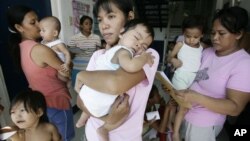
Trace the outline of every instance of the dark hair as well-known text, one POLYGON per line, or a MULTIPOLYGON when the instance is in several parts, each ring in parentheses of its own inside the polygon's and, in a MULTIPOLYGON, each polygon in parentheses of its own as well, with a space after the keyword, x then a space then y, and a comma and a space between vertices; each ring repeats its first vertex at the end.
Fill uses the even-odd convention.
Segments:
POLYGON ((33 112, 37 113, 39 109, 42 109, 43 113, 43 114, 40 118, 39 123, 48 122, 49 122, 48 117, 46 111, 47 113, 47 109, 46 102, 44 97, 41 92, 30 90, 32 89, 28 89, 28 90, 21 92, 15 96, 11 103, 10 108, 10 114, 12 109, 16 104, 21 103, 25 104, 24 105, 25 110, 28 112, 33 112))
POLYGON ((9 38, 8 44, 10 48, 11 54, 14 61, 14 62, 18 68, 19 69, 21 70, 20 51, 19 44, 21 41, 21 35, 17 30, 15 27, 15 24, 19 24, 21 25, 23 21, 26 14, 32 11, 34 11, 30 8, 25 6, 13 6, 8 8, 7 13, 8 27, 11 32, 11 34, 9 38))
POLYGON ((60 21, 57 17, 53 16, 46 16, 48 17, 44 17, 43 20, 42 18, 40 22, 44 20, 48 20, 54 23, 55 24, 53 24, 58 32, 58 35, 60 33, 61 29, 61 25, 60 21))
POLYGON ((82 25, 85 20, 88 19, 92 22, 90 23, 93 23, 93 19, 91 17, 84 15, 80 18, 80 25, 82 25))
POLYGON ((122 34, 128 31, 129 30, 134 29, 136 26, 141 24, 141 25, 145 26, 147 31, 146 32, 150 34, 152 37, 153 40, 154 38, 154 31, 152 27, 145 21, 141 19, 133 19, 129 21, 124 25, 124 31, 120 34, 122 34))
POLYGON ((206 23, 205 18, 199 15, 191 15, 187 17, 183 20, 182 25, 182 30, 184 33, 185 29, 190 28, 196 28, 200 29, 202 33, 205 33, 206 27, 206 23))
POLYGON ((224 27, 231 33, 240 33, 242 31, 246 31, 248 23, 248 14, 246 10, 240 7, 236 6, 235 7, 231 7, 220 10, 216 13, 213 19, 213 22, 218 19, 222 25, 224 27))
POLYGON ((150 99, 154 97, 155 92, 157 92, 158 94, 159 91, 156 85, 152 85, 151 91, 150 92, 148 100, 149 99, 150 99))
POLYGON ((99 12, 101 8, 107 11, 107 13, 113 12, 112 11, 111 4, 112 4, 116 5, 118 9, 122 11, 126 19, 128 19, 128 16, 130 11, 134 11, 133 8, 134 8, 134 4, 133 4, 132 0, 98 0, 95 4, 93 9, 93 13, 95 17, 97 17, 99 12))
MULTIPOLYGON (((85 20, 88 19, 90 20, 91 24, 93 24, 93 19, 91 17, 84 15, 80 18, 80 24, 81 26, 85 20)), ((80 31, 82 31, 82 27, 80 26, 79 27, 80 31)))

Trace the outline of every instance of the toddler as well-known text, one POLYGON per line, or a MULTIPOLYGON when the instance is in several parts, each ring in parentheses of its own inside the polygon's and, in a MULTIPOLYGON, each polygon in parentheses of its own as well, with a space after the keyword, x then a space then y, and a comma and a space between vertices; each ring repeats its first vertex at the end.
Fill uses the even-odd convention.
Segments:
MULTIPOLYGON (((200 42, 201 38, 203 37, 205 24, 203 19, 201 17, 194 15, 196 16, 190 16, 184 19, 182 26, 184 41, 181 41, 177 42, 172 51, 168 59, 168 62, 172 64, 172 66, 176 69, 173 76, 172 81, 173 85, 176 90, 186 89, 190 87, 194 80, 197 72, 200 66, 202 53, 203 48, 200 42)), ((186 109, 184 107, 180 107, 175 119, 174 127, 173 140, 175 141, 179 141, 180 139, 179 135, 179 131, 182 120, 183 120, 186 109)), ((170 129, 173 127, 169 127, 170 129)))
POLYGON ((46 107, 46 102, 44 97, 40 92, 36 91, 29 90, 21 93, 16 96, 12 101, 10 108, 10 112, 11 118, 13 122, 17 127, 17 133, 10 137, 11 141, 61 141, 61 137, 59 133, 57 128, 53 124, 49 123, 48 118, 46 112, 47 108, 46 107))

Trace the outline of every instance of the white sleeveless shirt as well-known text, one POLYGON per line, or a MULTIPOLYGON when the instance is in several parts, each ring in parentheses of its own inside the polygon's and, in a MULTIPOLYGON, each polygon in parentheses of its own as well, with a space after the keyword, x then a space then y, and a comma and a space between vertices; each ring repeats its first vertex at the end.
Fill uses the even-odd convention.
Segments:
POLYGON ((200 66, 201 62, 202 52, 203 48, 200 44, 198 48, 191 47, 184 43, 184 41, 183 40, 183 45, 179 51, 177 55, 177 58, 181 60, 182 62, 182 66, 175 71, 179 71, 178 70, 182 71, 197 72, 200 66))

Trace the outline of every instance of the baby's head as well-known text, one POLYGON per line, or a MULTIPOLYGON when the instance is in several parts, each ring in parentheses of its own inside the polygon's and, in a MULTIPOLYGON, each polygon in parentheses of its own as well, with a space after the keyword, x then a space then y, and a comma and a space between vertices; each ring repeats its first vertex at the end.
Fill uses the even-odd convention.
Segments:
POLYGON ((148 48, 151 44, 154 38, 154 31, 152 27, 147 23, 143 21, 138 19, 134 19, 127 22, 124 27, 121 31, 121 33, 119 37, 120 38, 119 43, 119 45, 125 46, 131 48, 137 56, 143 52, 148 49, 148 48))
POLYGON ((37 123, 48 122, 48 118, 46 112, 47 108, 46 106, 46 102, 44 97, 41 93, 37 91, 27 90, 28 91, 24 91, 16 95, 12 101, 10 107, 10 113, 12 121, 16 124, 15 125, 22 129, 25 129, 30 127, 37 123))
POLYGON ((54 40, 58 38, 61 28, 60 22, 59 19, 53 16, 48 16, 50 17, 46 17, 42 19, 39 23, 41 31, 40 30, 41 37, 42 37, 44 41, 49 42, 54 40))
POLYGON ((196 15, 192 15, 194 16, 190 16, 184 19, 182 25, 182 29, 184 37, 184 40, 186 44, 192 47, 199 47, 199 44, 200 40, 203 36, 205 29, 205 21, 203 17, 196 15))

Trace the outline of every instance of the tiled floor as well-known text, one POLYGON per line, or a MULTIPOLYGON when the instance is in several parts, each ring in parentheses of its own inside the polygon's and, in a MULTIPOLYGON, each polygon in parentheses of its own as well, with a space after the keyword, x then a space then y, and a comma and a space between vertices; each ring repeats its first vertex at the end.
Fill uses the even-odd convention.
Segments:
MULTIPOLYGON (((84 127, 78 128, 75 127, 75 138, 71 141, 86 141, 84 137, 84 132, 85 134, 84 130, 84 127)), ((81 113, 79 110, 74 116, 74 122, 75 124, 78 119, 81 113)))

